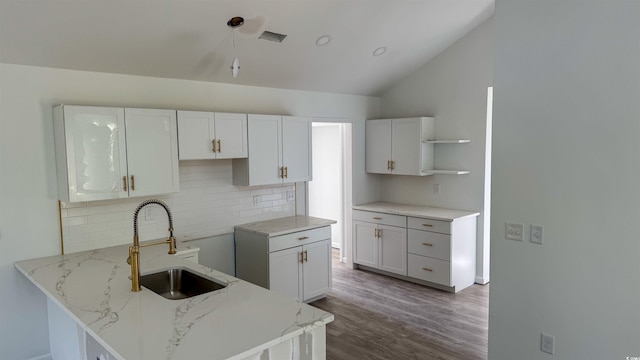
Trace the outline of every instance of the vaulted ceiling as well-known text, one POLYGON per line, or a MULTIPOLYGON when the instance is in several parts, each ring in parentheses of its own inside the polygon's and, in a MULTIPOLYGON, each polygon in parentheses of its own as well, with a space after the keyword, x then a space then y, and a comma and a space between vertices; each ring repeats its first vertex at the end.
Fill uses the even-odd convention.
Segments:
POLYGON ((361 95, 379 95, 420 67, 493 14, 495 0, 226 0, 192 1, 188 0, 98 1, 0 0, 0 62, 59 68, 282 88, 361 95), (258 39, 263 30, 288 35, 281 43, 258 39), (234 30, 226 25, 233 16, 243 16, 246 23, 234 30), (236 79, 232 77, 230 67, 234 56, 240 59, 240 71, 236 79), (316 39, 327 34, 331 39, 327 45, 317 46, 316 39), (374 49, 386 46, 386 52, 378 57, 373 55, 374 49))

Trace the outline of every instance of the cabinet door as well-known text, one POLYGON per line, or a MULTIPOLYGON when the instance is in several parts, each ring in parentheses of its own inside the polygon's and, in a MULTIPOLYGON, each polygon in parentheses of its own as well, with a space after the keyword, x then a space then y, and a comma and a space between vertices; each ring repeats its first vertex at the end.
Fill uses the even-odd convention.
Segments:
POLYGON ((312 177, 311 154, 311 122, 309 118, 300 117, 282 116, 282 160, 281 164, 284 168, 284 183, 310 181, 312 177))
POLYGON ((420 175, 422 170, 421 155, 422 150, 421 125, 419 118, 410 118, 408 119, 396 119, 392 120, 391 136, 393 169, 391 173, 401 175, 420 175))
POLYGON ((210 112, 184 111, 177 111, 179 158, 181 160, 208 159, 214 159, 215 157, 213 140, 214 142, 214 114, 210 112))
POLYGON ((281 183, 280 172, 280 139, 281 133, 280 128, 281 116, 267 115, 248 115, 248 131, 249 159, 248 157, 249 186, 264 185, 281 183))
POLYGON ((407 235, 406 228, 394 227, 393 226, 379 225, 380 244, 379 255, 379 269, 403 275, 407 275, 407 235))
POLYGON ((172 110, 140 109, 132 109, 126 108, 125 115, 127 146, 127 157, 129 177, 129 196, 145 196, 179 191, 178 174, 178 159, 176 111, 172 110))
POLYGON ((73 106, 62 106, 54 109, 54 122, 60 198, 65 201, 76 202, 121 198, 129 196, 123 185, 123 177, 127 177, 124 110, 120 108, 73 106))
POLYGON ((305 261, 303 265, 303 301, 326 294, 331 290, 331 240, 327 239, 303 246, 304 257, 305 261))
POLYGON ((355 263, 377 268, 378 266, 378 238, 375 236, 377 225, 375 224, 357 221, 353 221, 353 225, 354 257, 353 261, 355 263))
POLYGON ((365 146, 366 154, 366 172, 371 173, 391 173, 388 162, 392 160, 391 141, 391 134, 392 130, 391 125, 391 120, 368 120, 366 123, 366 142, 365 146))
POLYGON ((269 289, 278 291, 298 300, 302 300, 302 264, 301 262, 302 246, 296 247, 269 253, 269 289))
POLYGON ((214 136, 217 148, 216 159, 245 158, 248 156, 247 134, 247 114, 223 113, 215 113, 215 123, 214 136))

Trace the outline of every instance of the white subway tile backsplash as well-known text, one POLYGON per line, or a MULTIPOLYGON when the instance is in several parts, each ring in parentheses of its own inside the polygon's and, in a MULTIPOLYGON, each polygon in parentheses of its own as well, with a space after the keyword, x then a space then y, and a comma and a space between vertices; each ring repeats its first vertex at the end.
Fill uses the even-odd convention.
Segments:
MULTIPOLYGON (((294 201, 286 201, 286 191, 294 191, 294 185, 278 185, 247 188, 232 185, 232 169, 230 160, 199 160, 197 161, 181 161, 179 165, 180 179, 180 192, 155 197, 167 203, 172 211, 174 222, 174 234, 178 240, 189 240, 233 232, 233 225, 295 215, 294 201), (254 208, 253 201, 254 195, 259 195, 262 201, 254 208)), ((133 234, 133 213, 138 204, 147 198, 124 199, 78 203, 62 203, 62 220, 65 252, 69 253, 102 247, 131 243, 133 234)), ((159 207, 153 209, 152 220, 146 222, 144 211, 139 214, 139 233, 141 241, 166 237, 168 225, 164 211, 159 207)))

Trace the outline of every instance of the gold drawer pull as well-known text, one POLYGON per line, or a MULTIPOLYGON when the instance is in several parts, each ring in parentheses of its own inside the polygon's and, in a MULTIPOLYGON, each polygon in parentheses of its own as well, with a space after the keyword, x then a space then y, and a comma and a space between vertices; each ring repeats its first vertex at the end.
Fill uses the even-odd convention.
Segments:
POLYGON ((298 238, 298 240, 305 240, 310 238, 307 236, 302 237, 298 238))
POLYGON ((123 191, 127 191, 127 180, 126 176, 124 176, 122 177, 123 187, 123 191))
POLYGON ((425 271, 432 272, 433 270, 429 268, 421 268, 425 271))
POLYGON ((423 226, 428 227, 433 227, 433 225, 431 224, 422 224, 423 226))
POLYGON ((217 141, 218 149, 217 148, 218 153, 221 153, 221 140, 218 139, 217 141))
POLYGON ((216 153, 216 141, 215 137, 212 141, 212 152, 215 153, 216 153))
POLYGON ((431 247, 432 246, 434 245, 430 243, 422 243, 422 245, 431 247))
POLYGON ((371 218, 374 220, 382 220, 382 217, 375 217, 371 218))
POLYGON ((135 182, 134 175, 131 175, 130 178, 130 189, 134 191, 135 191, 135 182))

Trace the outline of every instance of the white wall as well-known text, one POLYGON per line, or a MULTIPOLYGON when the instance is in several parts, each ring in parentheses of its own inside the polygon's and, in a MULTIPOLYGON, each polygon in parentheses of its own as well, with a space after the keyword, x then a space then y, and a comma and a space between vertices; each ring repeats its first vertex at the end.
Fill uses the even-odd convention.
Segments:
POLYGON ((354 202, 365 202, 375 200, 377 196, 376 178, 364 174, 364 119, 379 116, 379 99, 365 97, 175 80, 0 64, 0 249, 0 324, 0 347, 3 359, 24 359, 45 354, 48 350, 48 334, 46 320, 46 303, 44 297, 13 268, 13 261, 58 254, 60 250, 51 106, 58 103, 74 104, 174 108, 189 110, 207 110, 345 118, 354 120, 354 180, 360 184, 354 191, 354 202))
POLYGON ((555 1, 497 0, 495 17, 495 53, 492 203, 492 241, 489 346, 489 359, 623 359, 640 356, 640 244, 637 225, 640 219, 640 34, 640 1, 611 0, 555 1), (518 242, 504 239, 506 221, 525 224, 525 242, 518 242), (553 357, 540 351, 540 331, 556 336, 556 352, 553 357), (528 224, 544 225, 544 245, 538 245, 528 242, 528 224))
POLYGON ((493 17, 486 21, 382 96, 382 109, 384 117, 435 116, 436 138, 470 138, 472 143, 459 145, 445 144, 435 145, 435 167, 445 169, 462 169, 471 171, 470 175, 439 175, 423 177, 381 175, 381 200, 394 202, 470 210, 481 212, 478 222, 478 254, 476 275, 480 282, 489 282, 488 264, 489 256, 489 242, 484 240, 484 216, 482 212, 484 203, 485 156, 486 135, 487 89, 492 85, 493 39, 493 17), (440 194, 433 194, 433 184, 440 184, 440 194))

